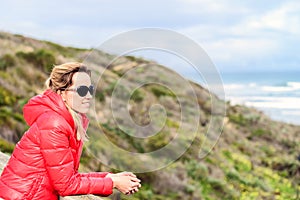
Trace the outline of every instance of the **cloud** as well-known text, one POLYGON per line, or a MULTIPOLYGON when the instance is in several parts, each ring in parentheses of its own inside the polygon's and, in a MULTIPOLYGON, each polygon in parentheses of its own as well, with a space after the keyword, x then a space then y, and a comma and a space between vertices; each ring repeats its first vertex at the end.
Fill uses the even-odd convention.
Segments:
POLYGON ((300 29, 299 25, 300 21, 300 2, 289 2, 282 5, 274 10, 268 11, 260 15, 249 16, 242 21, 242 22, 232 29, 232 32, 243 34, 268 34, 272 33, 279 34, 285 33, 286 34, 300 34, 300 29))
MULTIPOLYGON (((223 24, 215 23, 199 24, 179 30, 183 33, 196 40, 207 52, 220 69, 239 69, 244 68, 253 69, 266 68, 280 70, 284 66, 292 66, 294 70, 296 67, 295 62, 299 61, 300 57, 294 52, 299 52, 300 20, 300 2, 291 1, 271 7, 272 9, 266 8, 256 12, 255 7, 243 9, 243 5, 235 5, 245 11, 240 12, 239 20, 233 20, 223 24)), ((224 11, 217 14, 225 17, 228 10, 227 1, 224 1, 224 6, 214 7, 214 3, 208 4, 211 11, 224 11)), ((189 2, 199 5, 207 0, 196 1, 190 0, 189 2)), ((236 8, 231 11, 235 12, 236 8)))
POLYGON ((249 12, 249 8, 245 6, 244 6, 238 1, 216 0, 218 1, 204 0, 178 0, 181 5, 180 9, 181 8, 185 13, 192 14, 190 13, 199 15, 200 13, 205 14, 216 14, 220 16, 222 15, 226 15, 231 14, 229 15, 236 14, 244 14, 249 12))
POLYGON ((0 29, 26 35, 32 37, 49 40, 65 45, 83 47, 95 47, 116 34, 138 28, 151 27, 157 27, 175 30, 198 42, 220 68, 237 68, 241 66, 252 68, 270 64, 270 69, 278 68, 283 64, 288 65, 292 62, 294 67, 300 59, 296 52, 299 52, 300 34, 300 2, 291 0, 285 1, 275 0, 270 3, 263 1, 254 2, 250 0, 241 1, 235 0, 187 0, 147 1, 142 2, 137 0, 121 1, 88 0, 83 3, 79 0, 69 1, 44 1, 30 0, 26 1, 16 0, 6 1, 0 0, 0 29), (269 63, 277 63, 275 65, 269 63))

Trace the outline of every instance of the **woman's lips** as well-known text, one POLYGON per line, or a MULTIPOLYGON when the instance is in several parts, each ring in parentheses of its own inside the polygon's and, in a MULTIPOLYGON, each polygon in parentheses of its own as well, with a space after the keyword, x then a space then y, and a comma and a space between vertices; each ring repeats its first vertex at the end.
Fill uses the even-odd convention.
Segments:
POLYGON ((85 106, 90 106, 90 102, 83 102, 82 104, 85 106))

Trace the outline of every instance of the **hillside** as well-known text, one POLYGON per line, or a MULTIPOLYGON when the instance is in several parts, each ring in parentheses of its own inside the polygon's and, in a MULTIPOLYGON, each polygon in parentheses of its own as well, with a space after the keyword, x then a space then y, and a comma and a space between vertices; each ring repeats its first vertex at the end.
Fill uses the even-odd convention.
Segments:
POLYGON ((189 81, 187 87, 175 72, 155 62, 129 56, 116 58, 104 52, 87 49, 66 47, 46 41, 41 41, 19 35, 0 32, 0 151, 10 153, 27 128, 22 116, 22 108, 29 98, 44 91, 43 85, 53 65, 71 61, 78 61, 86 63, 95 71, 93 81, 102 76, 97 85, 94 107, 89 114, 91 120, 88 132, 90 139, 86 144, 81 161, 81 171, 117 171, 121 169, 129 169, 140 172, 138 176, 143 180, 143 186, 137 194, 130 196, 121 195, 121 199, 215 199, 300 199, 300 127, 275 121, 255 109, 242 106, 231 106, 228 102, 224 102, 199 85, 189 81), (163 154, 146 154, 164 148, 163 154), (202 159, 199 158, 199 152, 210 153, 202 159), (135 90, 131 90, 142 83, 148 83, 135 90), (218 138, 218 142, 211 152, 212 145, 218 138), (131 153, 119 151, 114 145, 131 153), (173 141, 177 142, 172 147, 167 146, 173 141), (222 111, 226 107, 226 116, 222 111))

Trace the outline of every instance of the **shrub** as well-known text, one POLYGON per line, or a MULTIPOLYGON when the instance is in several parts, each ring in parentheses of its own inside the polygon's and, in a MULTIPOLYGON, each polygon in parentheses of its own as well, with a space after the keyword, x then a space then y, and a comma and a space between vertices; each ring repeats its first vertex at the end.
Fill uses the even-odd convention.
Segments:
POLYGON ((86 147, 87 146, 83 146, 82 153, 80 160, 81 163, 85 165, 86 165, 92 161, 92 157, 88 151, 86 147))
POLYGON ((55 43, 47 41, 44 42, 49 45, 49 48, 60 53, 62 55, 66 57, 68 56, 72 56, 73 55, 69 53, 68 48, 65 47, 55 43))
POLYGON ((8 127, 12 129, 16 132, 19 132, 21 136, 21 134, 23 134, 25 122, 22 115, 11 108, 12 107, 2 106, 4 107, 0 107, 0 126, 4 126, 8 127))
POLYGON ((101 102, 104 102, 105 100, 105 96, 102 91, 96 91, 95 97, 96 99, 97 100, 101 102))
POLYGON ((14 95, 13 96, 11 92, 0 86, 0 106, 7 105, 9 106, 14 105, 15 101, 16 103, 16 97, 14 95))
POLYGON ((233 182, 231 181, 236 181, 245 185, 249 184, 246 182, 248 181, 245 181, 235 169, 232 169, 226 172, 226 178, 229 180, 227 181, 233 182))
POLYGON ((242 154, 234 153, 232 153, 231 156, 234 162, 234 166, 236 170, 237 169, 240 172, 250 172, 252 168, 252 164, 248 157, 242 154))
POLYGON ((101 124, 102 129, 104 132, 110 139, 111 140, 116 143, 127 141, 131 146, 132 147, 139 152, 143 153, 144 152, 145 152, 140 140, 140 139, 132 137, 130 136, 133 134, 127 134, 131 131, 129 130, 128 129, 126 133, 122 130, 107 123, 103 123, 105 124, 101 124))
POLYGON ((232 155, 230 151, 226 150, 224 150, 223 153, 226 158, 230 160, 232 160, 232 155))
POLYGON ((225 182, 222 181, 222 180, 209 177, 207 180, 207 181, 210 185, 215 191, 224 192, 225 192, 225 182))
POLYGON ((111 83, 110 83, 108 87, 104 89, 106 90, 104 90, 105 92, 108 96, 112 96, 112 94, 116 86, 117 82, 116 81, 111 83))
POLYGON ((4 153, 12 153, 14 149, 15 145, 14 144, 7 141, 1 138, 0 139, 0 151, 4 153))
POLYGON ((190 160, 192 161, 188 162, 187 169, 188 176, 194 179, 195 180, 203 180, 207 178, 209 173, 208 170, 207 166, 205 164, 198 162, 194 160, 190 160))
POLYGON ((137 58, 133 56, 126 56, 124 57, 131 61, 137 61, 137 58))
POLYGON ((7 72, 3 71, 0 70, 0 78, 5 79, 5 80, 10 79, 10 77, 7 72))
POLYGON ((167 132, 162 131, 160 132, 154 136, 150 137, 147 142, 147 147, 151 150, 149 151, 153 151, 159 149, 163 147, 169 143, 168 134, 167 132))
POLYGON ((26 61, 35 65, 42 70, 47 73, 50 73, 54 64, 56 63, 55 58, 52 52, 44 49, 40 49, 40 50, 33 52, 26 53, 24 52, 17 52, 16 55, 21 58, 26 60, 26 61))
POLYGON ((15 65, 15 60, 13 56, 9 54, 7 54, 3 55, 0 59, 0 70, 6 70, 7 68, 12 66, 15 65))
POLYGON ((151 89, 152 93, 157 97, 159 98, 161 96, 167 96, 176 97, 176 95, 170 90, 162 86, 156 85, 158 86, 152 86, 151 89))
POLYGON ((262 137, 266 138, 265 137, 267 138, 271 136, 271 131, 259 128, 254 130, 253 130, 251 134, 248 138, 251 139, 254 137, 262 137))
POLYGON ((262 145, 260 148, 260 150, 264 152, 268 157, 272 157, 272 156, 276 155, 276 150, 273 146, 267 145, 262 145))
POLYGON ((241 114, 231 114, 233 115, 229 115, 229 119, 230 121, 239 125, 243 126, 247 124, 247 119, 241 114))
POLYGON ((144 93, 137 89, 132 93, 131 98, 133 101, 138 103, 139 102, 143 101, 144 97, 144 93))
POLYGON ((176 121, 171 120, 168 118, 167 117, 166 124, 168 127, 169 127, 178 129, 180 126, 178 122, 176 121))

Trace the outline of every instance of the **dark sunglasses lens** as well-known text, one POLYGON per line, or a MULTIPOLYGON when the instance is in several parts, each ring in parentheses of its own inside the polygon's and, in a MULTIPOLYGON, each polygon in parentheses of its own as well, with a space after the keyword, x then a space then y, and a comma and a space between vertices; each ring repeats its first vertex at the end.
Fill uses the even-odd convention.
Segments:
POLYGON ((81 86, 77 88, 77 93, 80 94, 78 95, 82 97, 86 96, 89 90, 90 89, 86 86, 81 86))
POLYGON ((92 96, 94 93, 94 86, 92 85, 89 87, 89 91, 92 96))
POLYGON ((84 86, 80 86, 77 88, 77 92, 79 95, 79 96, 83 97, 87 95, 87 94, 89 91, 92 96, 94 92, 94 87, 91 85, 90 87, 84 86))

